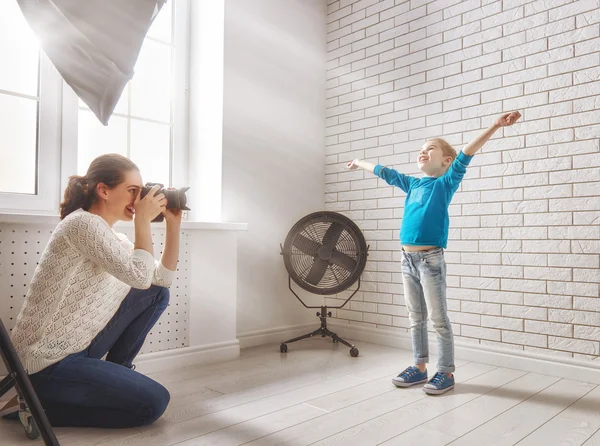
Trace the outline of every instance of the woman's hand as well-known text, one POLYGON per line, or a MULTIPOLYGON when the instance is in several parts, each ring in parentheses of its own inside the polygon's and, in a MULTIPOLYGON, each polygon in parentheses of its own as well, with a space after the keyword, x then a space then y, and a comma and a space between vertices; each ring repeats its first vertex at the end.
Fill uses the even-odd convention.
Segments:
POLYGON ((165 209, 162 213, 164 216, 166 223, 167 226, 171 226, 175 225, 179 227, 181 224, 183 212, 181 209, 165 209))
POLYGON ((159 185, 152 186, 152 188, 143 199, 140 199, 141 191, 134 203, 135 215, 136 219, 146 220, 150 222, 166 209, 167 201, 165 195, 161 193, 157 194, 157 191, 162 187, 159 185))
MULTIPOLYGON (((181 209, 165 209, 162 213, 165 219, 166 224, 171 227, 175 225, 179 228, 181 224, 183 212, 181 209)), ((175 188, 169 188, 166 190, 175 190, 175 188)))
POLYGON ((499 127, 510 126, 514 124, 521 116, 521 114, 517 111, 512 111, 514 112, 507 113, 503 115, 499 118, 496 120, 495 125, 499 127))

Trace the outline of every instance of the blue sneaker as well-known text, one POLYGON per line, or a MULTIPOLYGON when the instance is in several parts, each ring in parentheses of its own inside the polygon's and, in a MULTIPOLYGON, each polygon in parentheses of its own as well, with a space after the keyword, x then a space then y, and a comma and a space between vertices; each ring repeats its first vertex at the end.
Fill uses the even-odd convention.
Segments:
POLYGON ((427 384, 422 388, 426 393, 435 395, 444 393, 454 388, 455 383, 454 376, 450 377, 447 373, 441 372, 437 372, 427 384))
POLYGON ((418 367, 414 366, 409 366, 402 372, 396 377, 392 379, 393 384, 398 387, 408 387, 426 382, 427 382, 427 370, 421 372, 418 367))

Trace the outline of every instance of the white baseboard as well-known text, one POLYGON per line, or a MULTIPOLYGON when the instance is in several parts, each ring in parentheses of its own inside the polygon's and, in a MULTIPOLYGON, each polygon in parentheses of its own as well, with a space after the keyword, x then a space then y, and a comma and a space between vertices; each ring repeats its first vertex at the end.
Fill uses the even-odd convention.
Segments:
POLYGON ((194 347, 186 347, 138 355, 135 360, 136 369, 144 373, 153 373, 171 370, 175 367, 178 369, 192 367, 202 364, 227 361, 237 359, 240 353, 240 344, 238 340, 230 341, 194 347))
MULTIPOLYGON (((483 345, 468 344, 455 342, 455 358, 460 359, 553 376, 591 383, 600 384, 600 361, 584 361, 506 349, 501 349, 483 345)), ((409 333, 400 333, 382 328, 375 328, 356 326, 333 321, 327 321, 331 329, 344 338, 412 350, 412 345, 409 333)), ((437 346, 430 341, 430 352, 437 352, 437 346)))
POLYGON ((278 344, 288 339, 298 336, 306 334, 315 330, 319 327, 319 321, 315 322, 291 326, 286 326, 243 333, 238 334, 238 341, 239 339, 241 349, 268 344, 276 343, 278 344))
MULTIPOLYGON (((195 347, 186 347, 143 354, 138 355, 135 359, 136 370, 145 373, 153 373, 171 370, 175 368, 179 369, 193 367, 202 364, 227 361, 237 359, 240 354, 239 340, 230 341, 195 347)), ((0 360, 0 379, 2 379, 6 373, 6 369, 0 360)))

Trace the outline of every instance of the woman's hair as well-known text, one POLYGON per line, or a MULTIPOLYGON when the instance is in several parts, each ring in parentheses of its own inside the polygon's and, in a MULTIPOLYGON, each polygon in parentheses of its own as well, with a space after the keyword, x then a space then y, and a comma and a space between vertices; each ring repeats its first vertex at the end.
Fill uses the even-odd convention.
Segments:
POLYGON ((79 176, 75 175, 70 177, 64 193, 64 200, 60 205, 60 216, 61 220, 74 211, 80 208, 88 210, 97 199, 97 193, 96 188, 99 183, 104 183, 108 188, 112 189, 124 181, 125 172, 133 170, 139 170, 135 163, 123 156, 118 154, 106 154, 98 157, 93 160, 84 176, 79 176))
POLYGON ((457 152, 456 151, 448 142, 441 138, 431 138, 430 141, 434 141, 438 143, 442 149, 444 156, 448 156, 452 157, 453 161, 457 156, 457 152))

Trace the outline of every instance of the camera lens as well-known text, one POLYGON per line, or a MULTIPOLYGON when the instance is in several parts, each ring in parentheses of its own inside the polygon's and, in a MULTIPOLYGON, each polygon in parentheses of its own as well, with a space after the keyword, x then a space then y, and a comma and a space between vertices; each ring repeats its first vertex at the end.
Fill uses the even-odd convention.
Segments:
MULTIPOLYGON (((155 185, 159 185, 161 187, 155 194, 164 194, 167 200, 166 209, 174 209, 191 210, 186 206, 187 198, 185 194, 189 189, 189 187, 184 187, 177 189, 165 189, 163 184, 158 183, 147 183, 141 190, 140 199, 143 199, 155 185)), ((152 222, 159 222, 163 220, 163 215, 159 214, 152 222)))

